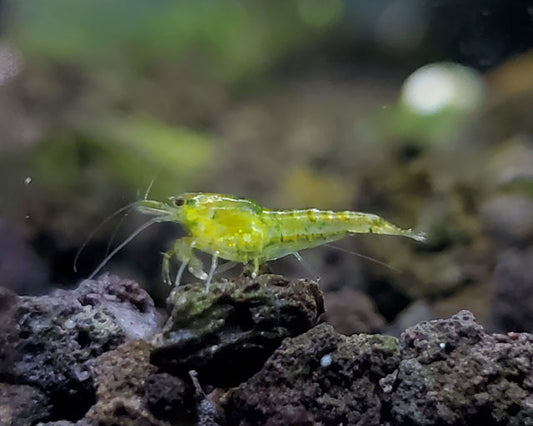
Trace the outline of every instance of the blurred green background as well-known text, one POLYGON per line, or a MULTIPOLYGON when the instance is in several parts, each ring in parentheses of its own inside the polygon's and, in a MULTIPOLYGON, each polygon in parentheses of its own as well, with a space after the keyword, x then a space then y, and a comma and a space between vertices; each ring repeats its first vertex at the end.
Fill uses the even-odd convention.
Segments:
MULTIPOLYGON (((431 238, 427 245, 391 237, 368 235, 346 238, 338 246, 374 258, 388 267, 327 246, 302 253, 311 269, 319 274, 330 307, 328 319, 346 333, 381 330, 393 333, 416 320, 451 314, 460 309, 471 309, 486 326, 499 330, 531 330, 533 326, 533 275, 529 270, 533 232, 533 92, 532 13, 527 1, 505 2, 478 1, 463 5, 451 1, 431 2, 401 0, 359 1, 170 1, 38 0, 1 3, 0 78, 0 284, 23 294, 35 294, 60 286, 70 286, 85 278, 109 251, 147 219, 132 211, 99 229, 80 255, 77 273, 72 270, 75 253, 98 225, 118 208, 143 197, 151 182, 150 198, 161 199, 186 191, 223 192, 251 198, 269 207, 348 209, 377 213, 399 225, 426 230, 431 238), (339 324, 340 318, 354 319, 346 325, 339 324)), ((161 305, 168 290, 159 283, 160 254, 181 234, 179 226, 163 225, 147 230, 111 261, 105 269, 139 280, 161 305)), ((312 277, 313 273, 290 258, 272 263, 273 272, 312 277)))

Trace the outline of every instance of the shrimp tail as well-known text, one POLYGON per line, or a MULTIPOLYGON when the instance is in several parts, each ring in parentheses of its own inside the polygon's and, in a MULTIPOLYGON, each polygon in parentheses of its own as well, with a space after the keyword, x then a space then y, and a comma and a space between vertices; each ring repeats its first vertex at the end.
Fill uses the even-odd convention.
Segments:
POLYGON ((428 239, 427 233, 422 231, 413 231, 409 229, 408 231, 407 229, 408 235, 405 235, 419 242, 426 242, 428 239))
POLYGON ((420 242, 426 241, 427 237, 424 232, 415 231, 411 229, 402 229, 396 226, 377 215, 357 212, 345 212, 347 224, 347 229, 349 233, 370 233, 402 236, 410 238, 420 242))

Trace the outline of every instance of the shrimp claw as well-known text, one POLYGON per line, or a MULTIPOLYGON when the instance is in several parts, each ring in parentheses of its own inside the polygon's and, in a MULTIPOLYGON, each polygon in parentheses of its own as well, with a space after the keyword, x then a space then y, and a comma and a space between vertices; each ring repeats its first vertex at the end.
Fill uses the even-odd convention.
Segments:
POLYGON ((163 281, 169 285, 173 285, 170 276, 170 259, 175 256, 181 264, 178 270, 174 284, 176 287, 180 285, 181 279, 186 266, 190 273, 199 279, 206 280, 209 275, 203 270, 203 266, 201 261, 193 252, 196 242, 192 237, 184 237, 176 241, 171 249, 163 254, 162 271, 163 281))

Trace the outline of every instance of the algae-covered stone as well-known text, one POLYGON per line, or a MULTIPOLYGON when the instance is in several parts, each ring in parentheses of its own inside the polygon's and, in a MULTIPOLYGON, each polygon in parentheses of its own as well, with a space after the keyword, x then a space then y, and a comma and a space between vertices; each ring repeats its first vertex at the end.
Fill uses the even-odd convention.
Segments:
POLYGON ((202 285, 188 285, 180 287, 170 296, 169 303, 172 307, 172 313, 163 332, 153 341, 156 348, 152 354, 151 362, 168 372, 183 375, 190 370, 198 371, 201 382, 224 386, 236 384, 247 378, 260 369, 264 361, 279 345, 284 338, 297 335, 304 332, 313 326, 323 311, 323 299, 317 283, 306 280, 288 280, 278 275, 261 275, 254 279, 244 276, 234 280, 213 283, 209 292, 205 293, 202 285))
POLYGON ((493 334, 486 334, 470 312, 463 311, 448 319, 423 322, 405 331, 401 336, 402 360, 399 366, 391 401, 394 424, 401 425, 533 425, 533 336, 525 333, 493 334))
POLYGON ((380 381, 396 369, 400 361, 400 349, 397 341, 394 337, 361 334, 347 337, 339 334, 329 325, 321 324, 306 333, 291 339, 286 339, 267 361, 261 371, 227 395, 223 404, 229 425, 313 425, 317 424, 332 425, 379 425, 383 423, 382 412, 385 412, 380 381))

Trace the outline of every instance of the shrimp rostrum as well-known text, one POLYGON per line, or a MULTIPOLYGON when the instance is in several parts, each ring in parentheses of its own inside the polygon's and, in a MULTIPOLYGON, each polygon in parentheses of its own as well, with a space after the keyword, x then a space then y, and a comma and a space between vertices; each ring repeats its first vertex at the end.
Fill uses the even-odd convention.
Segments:
POLYGON ((180 222, 189 235, 177 240, 169 250, 164 254, 162 272, 164 281, 171 284, 169 261, 174 257, 181 262, 174 283, 179 286, 185 267, 196 277, 206 282, 206 292, 216 270, 218 258, 245 264, 253 263, 253 276, 257 275, 260 264, 292 254, 297 254, 299 250, 310 248, 341 239, 347 235, 358 233, 372 233, 404 236, 420 241, 424 241, 424 235, 408 229, 404 230, 373 214, 350 211, 334 211, 314 209, 290 210, 278 210, 265 208, 253 201, 232 196, 212 193, 187 193, 171 198, 166 202, 147 200, 140 201, 137 206, 139 211, 156 216, 122 244, 119 249, 141 231, 153 223, 162 222, 180 222), (194 254, 196 249, 212 255, 211 269, 206 273, 203 269, 202 261, 194 254))

